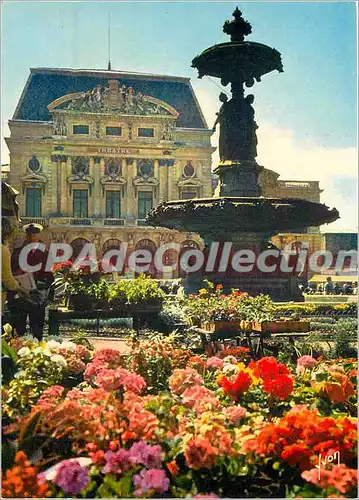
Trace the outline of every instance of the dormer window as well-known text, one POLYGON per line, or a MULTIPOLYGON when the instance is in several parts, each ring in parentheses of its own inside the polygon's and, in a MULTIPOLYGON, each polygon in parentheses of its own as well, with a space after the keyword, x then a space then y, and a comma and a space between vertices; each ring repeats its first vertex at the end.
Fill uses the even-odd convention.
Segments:
POLYGON ((88 135, 89 133, 89 125, 73 125, 73 134, 78 135, 88 135))
POLYGON ((138 128, 138 137, 154 138, 154 129, 152 128, 138 128))

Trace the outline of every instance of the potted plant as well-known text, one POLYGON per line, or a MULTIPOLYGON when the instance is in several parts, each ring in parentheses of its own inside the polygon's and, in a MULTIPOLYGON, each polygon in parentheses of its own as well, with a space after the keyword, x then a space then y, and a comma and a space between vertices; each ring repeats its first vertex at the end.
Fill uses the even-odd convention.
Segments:
POLYGON ((141 274, 139 277, 131 280, 122 280, 111 286, 109 295, 111 307, 118 309, 125 309, 130 310, 134 308, 141 309, 150 309, 154 311, 158 311, 161 309, 163 300, 165 293, 159 288, 158 284, 154 279, 141 274))

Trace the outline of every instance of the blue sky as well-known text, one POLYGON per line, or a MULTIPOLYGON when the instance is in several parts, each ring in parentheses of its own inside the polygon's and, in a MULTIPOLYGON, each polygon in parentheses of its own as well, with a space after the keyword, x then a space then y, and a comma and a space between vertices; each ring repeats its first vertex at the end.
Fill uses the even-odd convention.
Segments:
MULTIPOLYGON (((333 206, 333 200, 344 216, 340 222, 341 228, 355 228, 356 222, 352 212, 355 206, 356 165, 352 155, 356 145, 356 11, 354 2, 240 2, 239 6, 245 18, 251 22, 253 31, 248 39, 268 44, 281 52, 284 69, 282 74, 275 72, 266 76, 250 90, 256 96, 255 106, 258 124, 264 135, 269 129, 269 135, 258 138, 263 142, 260 159, 264 166, 275 169, 276 158, 266 158, 266 142, 275 133, 279 142, 290 134, 290 147, 295 158, 311 150, 316 159, 313 179, 320 180, 325 190, 324 201, 333 206), (331 163, 341 158, 345 159, 345 165, 331 163), (338 206, 343 200, 345 207, 338 206)), ((230 19, 237 2, 133 2, 5 2, 2 6, 2 119, 4 134, 9 134, 5 123, 12 116, 31 67, 106 68, 108 59, 107 29, 109 12, 111 20, 111 60, 113 69, 188 76, 192 82, 209 123, 214 118, 220 90, 206 78, 198 81, 196 72, 191 66, 191 60, 208 46, 229 40, 222 32, 223 21, 230 19)), ((284 165, 282 151, 277 150, 277 165, 282 178, 306 178, 314 172, 311 161, 301 168, 284 165)), ((6 150, 2 146, 2 162, 7 160, 6 150)))

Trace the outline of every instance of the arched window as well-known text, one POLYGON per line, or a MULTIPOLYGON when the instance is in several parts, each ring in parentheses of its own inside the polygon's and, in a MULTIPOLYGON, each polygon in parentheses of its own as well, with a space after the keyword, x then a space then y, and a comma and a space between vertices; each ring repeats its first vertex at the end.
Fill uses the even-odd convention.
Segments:
POLYGON ((117 250, 121 248, 121 241, 117 239, 108 239, 104 244, 102 248, 102 251, 104 255, 107 251, 116 249, 117 250))
POLYGON ((73 250, 72 259, 73 260, 75 260, 79 255, 83 248, 85 244, 89 243, 89 241, 84 238, 76 238, 70 244, 73 250))
POLYGON ((155 253, 157 249, 156 244, 151 240, 147 239, 143 239, 138 241, 135 247, 136 250, 140 249, 144 249, 148 250, 152 253, 154 254, 155 253))
MULTIPOLYGON (((156 244, 151 240, 147 239, 143 239, 139 241, 138 241, 135 247, 135 250, 146 250, 150 252, 153 258, 157 250, 156 244)), ((156 270, 155 266, 154 265, 154 259, 152 258, 149 269, 146 273, 147 274, 153 277, 159 277, 161 273, 160 274, 160 270, 156 270)), ((135 274, 138 275, 138 273, 135 274)))
MULTIPOLYGON (((121 248, 121 241, 117 239, 113 238, 112 239, 108 239, 104 244, 102 248, 102 252, 103 258, 106 254, 106 253, 112 250, 120 250, 121 248)), ((116 266, 117 264, 118 257, 117 255, 113 255, 109 260, 109 261, 111 265, 116 266)))

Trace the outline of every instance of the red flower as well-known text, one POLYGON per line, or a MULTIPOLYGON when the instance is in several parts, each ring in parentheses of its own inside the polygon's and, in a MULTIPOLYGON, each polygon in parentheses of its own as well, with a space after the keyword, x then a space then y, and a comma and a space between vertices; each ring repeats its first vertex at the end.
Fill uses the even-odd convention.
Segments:
POLYGON ((282 363, 278 363, 274 357, 262 357, 257 363, 257 367, 259 371, 259 376, 263 379, 274 378, 282 374, 288 375, 290 373, 286 366, 282 363))
POLYGON ((294 466, 298 465, 301 470, 305 470, 310 468, 311 463, 310 458, 312 453, 305 444, 293 444, 286 447, 283 451, 281 455, 282 459, 287 462, 291 465, 294 466))
POLYGON ((232 383, 228 378, 224 376, 218 381, 223 390, 227 395, 231 395, 236 402, 242 394, 248 390, 252 383, 252 380, 249 374, 241 370, 237 375, 236 379, 232 383))
POLYGON ((263 390, 268 393, 280 399, 285 400, 291 393, 293 389, 293 383, 292 378, 287 375, 282 375, 282 374, 272 378, 264 379, 263 384, 263 390))

